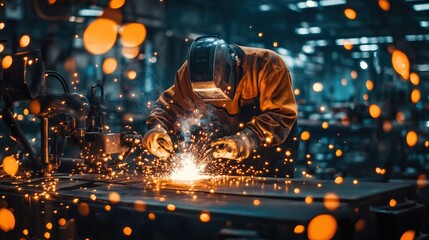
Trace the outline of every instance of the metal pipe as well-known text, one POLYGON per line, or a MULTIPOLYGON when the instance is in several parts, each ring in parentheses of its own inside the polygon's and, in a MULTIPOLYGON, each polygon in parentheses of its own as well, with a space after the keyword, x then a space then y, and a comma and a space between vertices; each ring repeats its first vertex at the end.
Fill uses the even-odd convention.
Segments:
POLYGON ((46 165, 50 164, 49 155, 49 129, 48 118, 46 117, 42 117, 44 118, 41 118, 41 158, 42 163, 46 166, 46 165))

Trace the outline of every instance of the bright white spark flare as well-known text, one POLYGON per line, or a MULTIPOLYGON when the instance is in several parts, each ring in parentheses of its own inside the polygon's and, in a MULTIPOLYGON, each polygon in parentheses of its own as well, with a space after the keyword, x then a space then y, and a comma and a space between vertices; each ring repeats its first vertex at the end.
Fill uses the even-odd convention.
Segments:
POLYGON ((205 164, 196 164, 194 157, 191 153, 185 153, 181 154, 177 154, 175 157, 174 161, 176 161, 175 166, 170 177, 171 180, 180 181, 193 181, 201 179, 208 178, 208 176, 203 174, 203 171, 205 167, 205 164))

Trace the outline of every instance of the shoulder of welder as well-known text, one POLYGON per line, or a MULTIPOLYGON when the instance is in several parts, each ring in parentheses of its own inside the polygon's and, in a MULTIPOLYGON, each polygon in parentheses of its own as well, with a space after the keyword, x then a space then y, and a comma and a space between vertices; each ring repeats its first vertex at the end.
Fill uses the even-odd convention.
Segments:
POLYGON ((287 68, 282 58, 279 54, 272 50, 268 49, 252 47, 239 46, 243 51, 246 59, 247 58, 254 58, 254 60, 262 63, 276 65, 281 68, 287 68))

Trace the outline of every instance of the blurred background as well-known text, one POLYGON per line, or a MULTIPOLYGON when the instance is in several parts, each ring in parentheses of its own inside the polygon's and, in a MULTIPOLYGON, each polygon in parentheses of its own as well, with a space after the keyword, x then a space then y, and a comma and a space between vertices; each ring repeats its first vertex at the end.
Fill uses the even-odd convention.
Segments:
MULTIPOLYGON (((429 1, 415 0, 303 0, 244 0, 238 1, 172 0, 0 0, 0 56, 3 70, 11 65, 11 55, 19 52, 40 49, 46 69, 59 71, 70 84, 74 91, 87 95, 96 81, 104 81, 104 95, 109 127, 113 132, 131 128, 143 134, 146 129, 145 122, 151 107, 160 94, 173 84, 175 73, 184 61, 192 40, 201 35, 217 35, 230 43, 272 49, 281 55, 291 71, 294 91, 298 104, 301 145, 296 165, 298 178, 333 179, 337 176, 382 181, 393 178, 426 180, 429 166, 429 1)), ((17 103, 15 117, 35 145, 39 141, 37 119, 30 114, 26 103, 17 103)), ((9 152, 14 144, 8 137, 8 130, 1 124, 1 148, 9 152)), ((61 91, 61 86, 49 80, 49 92, 61 91)))

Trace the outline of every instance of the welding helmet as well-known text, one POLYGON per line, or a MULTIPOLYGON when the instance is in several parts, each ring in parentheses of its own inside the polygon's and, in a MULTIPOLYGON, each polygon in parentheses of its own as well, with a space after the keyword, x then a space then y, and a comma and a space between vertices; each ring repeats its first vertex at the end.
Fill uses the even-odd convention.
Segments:
POLYGON ((236 73, 237 54, 234 49, 229 46, 225 41, 215 36, 204 36, 196 39, 191 45, 188 57, 188 71, 193 90, 199 96, 206 102, 219 101, 225 101, 232 100, 234 96, 236 86, 238 83, 238 77, 236 73))

